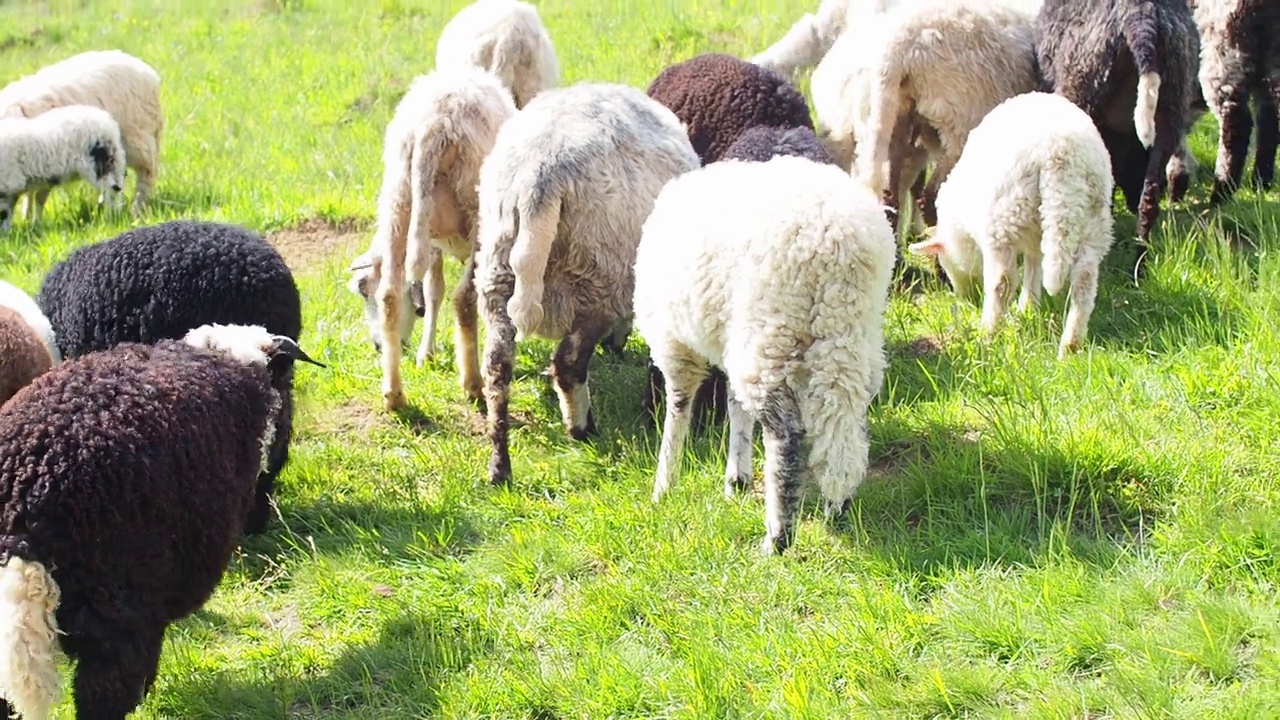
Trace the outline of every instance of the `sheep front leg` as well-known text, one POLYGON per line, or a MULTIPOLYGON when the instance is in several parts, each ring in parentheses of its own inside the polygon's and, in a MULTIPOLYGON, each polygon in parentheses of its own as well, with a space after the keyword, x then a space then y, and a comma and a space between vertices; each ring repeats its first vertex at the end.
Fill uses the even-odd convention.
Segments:
POLYGON ((663 350, 662 356, 655 356, 655 365, 661 373, 666 387, 665 400, 665 416, 657 466, 651 500, 656 503, 673 484, 679 471, 682 452, 691 424, 693 409, 693 399, 699 386, 706 376, 708 368, 692 351, 677 345, 663 350))
POLYGON ((1087 333, 1087 326, 1094 306, 1097 289, 1097 268, 1091 267, 1079 271, 1072 280, 1070 291, 1069 309, 1058 353, 1059 360, 1063 359, 1069 354, 1079 350, 1087 333))
POLYGON ((1257 137, 1254 164, 1254 183, 1259 190, 1271 189, 1274 180, 1277 148, 1280 147, 1280 75, 1270 81, 1271 88, 1259 93, 1256 114, 1257 137))
POLYGON ((588 379, 589 364, 596 346, 612 326, 611 322, 595 320, 581 322, 560 342, 551 364, 551 376, 559 401, 563 423, 570 437, 578 441, 584 441, 598 433, 590 403, 588 379))
POLYGON ((109 630, 100 627, 104 632, 91 638, 76 638, 77 652, 74 682, 74 702, 77 718, 101 720, 124 720, 142 701, 154 683, 162 650, 164 627, 154 628, 109 630))
POLYGON ((753 418, 736 398, 730 388, 727 393, 727 410, 729 430, 724 492, 727 498, 731 498, 739 491, 745 492, 751 489, 753 477, 753 448, 752 444, 754 424, 753 418))
POLYGON ((475 264, 474 253, 465 263, 462 277, 453 297, 456 320, 455 335, 455 360, 460 376, 460 383, 469 401, 479 404, 484 402, 484 384, 479 372, 478 349, 477 294, 474 280, 475 264))
POLYGON ((420 285, 416 282, 412 293, 415 313, 425 319, 423 332, 415 359, 417 366, 421 367, 436 354, 437 346, 436 340, 437 334, 439 310, 443 302, 445 283, 443 271, 444 257, 438 248, 433 248, 428 271, 420 285))
POLYGON ((806 463, 804 453, 804 431, 798 402, 791 390, 783 384, 766 394, 760 416, 763 432, 765 459, 765 520, 766 536, 761 546, 763 555, 781 554, 790 546, 794 533, 794 516, 798 506, 806 463))
POLYGON ((509 392, 512 376, 515 347, 515 328, 507 314, 507 300, 510 296, 513 279, 508 272, 504 277, 496 279, 485 293, 482 308, 487 329, 485 341, 485 371, 484 396, 487 413, 487 432, 493 448, 488 471, 490 485, 508 485, 512 476, 509 448, 509 392))
POLYGON ((1252 119, 1250 115, 1247 89, 1234 87, 1225 97, 1219 97, 1215 114, 1219 118, 1220 132, 1218 154, 1215 169, 1215 177, 1210 196, 1210 203, 1218 204, 1229 198, 1236 190, 1241 180, 1252 132, 1252 119))
POLYGON ((983 257, 984 299, 981 323, 981 329, 989 337, 995 334, 1005 313, 1012 294, 1012 275, 1015 269, 1014 252, 1006 247, 996 247, 985 252, 983 257))
POLYGON ((1042 271, 1043 255, 1038 246, 1027 249, 1023 259, 1023 279, 1021 291, 1017 308, 1020 313, 1025 313, 1031 308, 1038 304, 1042 283, 1042 271))

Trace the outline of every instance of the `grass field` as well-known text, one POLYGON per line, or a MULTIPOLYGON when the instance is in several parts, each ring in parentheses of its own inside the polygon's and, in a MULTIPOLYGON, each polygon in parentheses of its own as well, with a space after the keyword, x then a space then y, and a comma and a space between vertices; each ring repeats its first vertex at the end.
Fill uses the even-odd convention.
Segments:
MULTIPOLYGON (((1278 428, 1280 345, 1280 209, 1247 189, 1218 213, 1203 209, 1217 133, 1209 117, 1196 130, 1193 147, 1204 168, 1189 204, 1165 216, 1141 288, 1125 278, 1134 258, 1132 217, 1122 211, 1084 353, 1060 363, 1054 357, 1063 317, 1061 297, 984 343, 976 334, 979 310, 938 289, 893 300, 886 324, 891 366, 871 417, 873 470, 845 523, 832 527, 808 506, 793 549, 780 559, 758 557, 764 504, 758 495, 727 501, 722 495, 723 441, 716 435, 693 440, 680 483, 655 508, 649 500, 657 436, 638 421, 645 348, 634 336, 623 360, 597 355, 592 380, 602 437, 591 446, 567 439, 545 377, 550 343, 521 346, 513 400, 515 485, 506 491, 488 488, 483 420, 463 403, 453 370, 450 309, 442 316, 441 353, 430 368, 404 367, 412 414, 382 413, 375 355, 345 282, 347 261, 366 247, 380 176, 381 133, 408 81, 432 68, 436 35, 464 0, 252 4, 91 2, 6 5, 0 9, 0 78, 6 81, 82 50, 117 47, 144 58, 160 72, 167 120, 156 205, 139 224, 186 216, 231 221, 269 232, 297 273, 304 300, 304 348, 331 367, 299 369, 297 431, 278 497, 281 517, 243 548, 208 606, 169 632, 158 680, 137 718, 825 718, 830 717, 1255 718, 1280 716, 1278 428)), ((595 79, 644 87, 664 65, 710 49, 746 55, 765 47, 812 3, 802 0, 641 2, 544 0, 538 5, 559 51, 564 83, 595 79)), ((130 221, 98 217, 84 185, 53 194, 43 228, 33 232, 20 220, 0 244, 0 275, 34 293, 46 269, 74 247, 115 235, 130 221)))

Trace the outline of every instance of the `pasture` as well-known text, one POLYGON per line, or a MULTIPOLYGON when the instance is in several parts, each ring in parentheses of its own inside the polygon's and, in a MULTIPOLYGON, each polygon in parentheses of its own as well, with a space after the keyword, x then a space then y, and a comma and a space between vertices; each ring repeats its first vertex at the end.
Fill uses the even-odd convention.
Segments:
MULTIPOLYGON (((622 359, 596 353, 590 379, 601 437, 588 445, 568 439, 546 376, 550 342, 520 344, 512 400, 514 485, 489 488, 483 417, 464 402, 453 364, 451 303, 442 310, 440 350, 429 367, 404 366, 410 412, 382 412, 377 361, 344 269, 367 246, 381 174, 381 134, 409 80, 433 67, 438 30, 467 0, 300 1, 193 3, 88 0, 0 6, 0 76, 5 82, 83 50, 121 48, 157 69, 167 121, 155 201, 142 218, 101 217, 87 185, 55 190, 38 231, 19 218, 0 242, 0 276, 35 294, 45 270, 75 247, 110 237, 132 225, 183 217, 230 221, 268 233, 295 271, 304 302, 303 348, 330 368, 300 368, 292 457, 278 484, 279 515, 264 534, 246 542, 208 606, 169 632, 157 682, 136 718, 529 718, 1254 718, 1280 715, 1280 424, 1280 195, 1245 189, 1218 211, 1205 207, 1217 128, 1207 115, 1191 141, 1202 167, 1187 202, 1162 218, 1140 287, 1132 282, 1134 219, 1117 204, 1117 241, 1107 262, 1084 351, 1060 363, 1054 357, 1064 314, 1061 296, 1009 324, 989 343, 977 336, 979 311, 934 282, 919 293, 896 292, 885 323, 890 366, 870 419, 872 471, 844 523, 827 525, 816 502, 806 505, 794 544, 782 558, 760 558, 763 502, 758 491, 731 501, 722 496, 723 441, 718 431, 692 437, 681 479, 656 507, 650 500, 658 434, 639 419, 646 349, 634 334, 622 359)), ((750 57, 816 4, 807 0, 666 0, 659 2, 540 0, 537 5, 559 53, 563 84, 592 79, 645 87, 663 66, 711 49, 750 57)), ((446 261, 450 292, 461 268, 446 261)))

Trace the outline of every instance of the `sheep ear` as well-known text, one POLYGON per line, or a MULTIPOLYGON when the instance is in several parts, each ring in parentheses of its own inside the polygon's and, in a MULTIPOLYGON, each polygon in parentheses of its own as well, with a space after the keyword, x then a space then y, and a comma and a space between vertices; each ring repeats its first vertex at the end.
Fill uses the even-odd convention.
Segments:
POLYGON ((272 350, 271 354, 273 358, 281 356, 289 358, 290 360, 306 362, 325 369, 327 366, 313 359, 307 355, 294 340, 286 336, 280 335, 272 335, 272 350))
POLYGON ((348 268, 348 272, 354 272, 360 270, 374 268, 381 262, 379 257, 367 254, 363 254, 354 258, 348 268))
POLYGON ((942 240, 936 237, 930 237, 930 238, 919 242, 913 243, 908 246, 908 250, 913 253, 919 255, 935 255, 939 254, 943 251, 945 244, 942 240))

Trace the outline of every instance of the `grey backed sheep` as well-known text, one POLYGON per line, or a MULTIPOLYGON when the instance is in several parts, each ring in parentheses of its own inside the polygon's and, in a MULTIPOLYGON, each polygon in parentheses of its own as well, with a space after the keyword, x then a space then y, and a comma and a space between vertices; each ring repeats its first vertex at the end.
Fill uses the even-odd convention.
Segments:
POLYGON ((1094 121, 1109 152, 1114 181, 1123 194, 1127 208, 1137 215, 1137 235, 1145 243, 1158 218, 1161 198, 1169 182, 1166 172, 1171 158, 1183 144, 1190 124, 1199 53, 1199 35, 1185 0, 1099 0, 1085 4, 1074 0, 1045 0, 1035 21, 1036 41, 1041 91, 1060 93, 1082 108, 1094 121))
POLYGON ((690 141, 701 162, 705 164, 719 160, 744 131, 755 126, 800 127, 813 128, 809 109, 802 94, 779 74, 735 57, 720 53, 705 53, 667 67, 658 74, 648 87, 648 95, 671 110, 686 127, 690 141))
POLYGON ((481 169, 479 190, 480 218, 475 278, 487 330, 485 342, 485 396, 492 453, 488 476, 491 483, 507 483, 511 477, 508 432, 508 405, 515 341, 535 335, 559 342, 550 372, 566 429, 577 440, 596 432, 587 383, 589 364, 597 342, 630 320, 634 282, 633 263, 641 228, 659 191, 668 180, 699 166, 699 160, 676 114, 638 90, 621 84, 581 83, 543 92, 504 125, 481 169))
POLYGON ((203 326, 177 339, 150 345, 127 343, 67 361, 36 379, 0 408, 0 484, 5 490, 0 526, 0 711, 8 718, 15 709, 24 720, 44 720, 60 695, 59 653, 76 660, 74 698, 77 717, 122 720, 140 703, 154 682, 167 626, 199 609, 212 594, 225 571, 255 501, 256 478, 268 462, 268 448, 284 404, 276 388, 296 360, 311 361, 292 339, 256 327, 203 326))
POLYGON ((473 279, 473 252, 476 241, 478 204, 477 185, 481 163, 492 147, 500 126, 517 112, 509 93, 491 72, 464 65, 416 77, 385 130, 383 153, 384 172, 377 208, 377 226, 370 248, 351 263, 348 287, 363 299, 365 317, 374 345, 381 356, 383 405, 391 411, 407 404, 400 372, 401 352, 408 345, 417 314, 425 315, 426 321, 416 358, 419 366, 435 353, 437 320, 444 293, 443 252, 464 263, 463 275, 454 296, 456 320, 455 357, 461 384, 469 399, 480 400, 483 386, 478 365, 477 299, 473 279))
POLYGON ((127 163, 137 174, 133 205, 136 210, 144 206, 153 192, 156 183, 161 139, 165 125, 159 94, 160 77, 146 62, 119 50, 83 52, 50 65, 10 83, 0 90, 0 117, 35 117, 53 108, 69 105, 90 105, 99 107, 111 114, 119 126, 127 163))
POLYGON ((675 480, 690 422, 690 399, 713 365, 728 376, 730 430, 724 490, 728 496, 752 485, 752 427, 758 421, 763 427, 765 455, 765 553, 783 552, 790 544, 802 483, 810 475, 825 499, 828 517, 844 513, 869 464, 868 406, 882 384, 885 365, 883 322, 896 245, 878 197, 838 168, 795 157, 777 157, 767 162, 718 162, 672 180, 662 189, 645 224, 635 263, 635 324, 666 380, 665 418, 652 497, 657 502, 675 480))
POLYGON ((60 358, 47 320, 31 298, 19 288, 0 280, 0 405, 2 405, 20 389, 52 367, 60 358))
POLYGON ((1033 92, 1012 97, 994 108, 971 132, 964 153, 938 194, 938 221, 931 238, 911 245, 912 252, 936 256, 958 294, 969 297, 980 281, 983 287, 982 330, 989 334, 996 330, 1015 289, 1018 255, 1023 256, 1023 278, 1018 310, 1025 311, 1037 302, 1041 286, 1052 296, 1069 286, 1069 309, 1059 346, 1059 359, 1081 347, 1094 304, 1101 264, 1113 241, 1111 162, 1098 131, 1087 114, 1061 95, 1033 92))
MULTIPOLYGON (((776 156, 797 156, 822 164, 837 164, 811 129, 803 127, 784 128, 775 126, 755 126, 742 133, 720 160, 766 162, 776 156)), ((719 421, 726 407, 726 379, 721 371, 713 368, 706 381, 701 384, 693 400, 694 427, 700 429, 707 420, 719 421)), ((646 369, 648 388, 642 399, 643 417, 652 425, 657 419, 655 410, 664 393, 665 384, 662 374, 649 358, 646 369)))
POLYGON ((1194 17, 1200 33, 1199 81, 1203 95, 1219 125, 1219 138, 1215 176, 1210 198, 1216 204, 1232 196, 1241 180, 1254 123, 1250 116, 1251 95, 1255 105, 1257 138, 1254 158, 1254 178, 1259 188, 1270 189, 1274 179, 1277 145, 1280 141, 1280 123, 1277 119, 1277 110, 1280 106, 1280 4, 1272 0, 1201 0, 1195 8, 1194 17))
POLYGON ((8 228, 12 221, 18 197, 30 192, 28 219, 31 224, 38 223, 51 188, 79 178, 93 186, 106 198, 116 200, 123 187, 126 158, 118 125, 109 113, 95 106, 71 105, 52 109, 32 118, 0 118, 0 228, 8 228))
MULTIPOLYGON (((299 339, 302 325, 300 298, 294 278, 278 252, 257 233, 237 226, 216 222, 180 220, 131 229, 109 240, 79 248, 47 273, 35 301, 52 323, 63 357, 72 358, 124 342, 154 343, 163 339, 179 338, 192 329, 209 323, 262 325, 273 334, 299 339)), ((258 499, 246 527, 251 534, 261 531, 270 517, 269 499, 276 477, 287 461, 292 429, 292 375, 281 375, 278 390, 285 404, 273 437, 269 464, 263 475, 258 499)))
POLYGON ((538 92, 557 86, 559 81, 558 61, 554 47, 535 6, 519 0, 477 0, 462 9, 445 25, 437 42, 436 69, 440 70, 463 66, 473 66, 488 70, 500 79, 512 96, 517 108, 523 108, 538 92))

